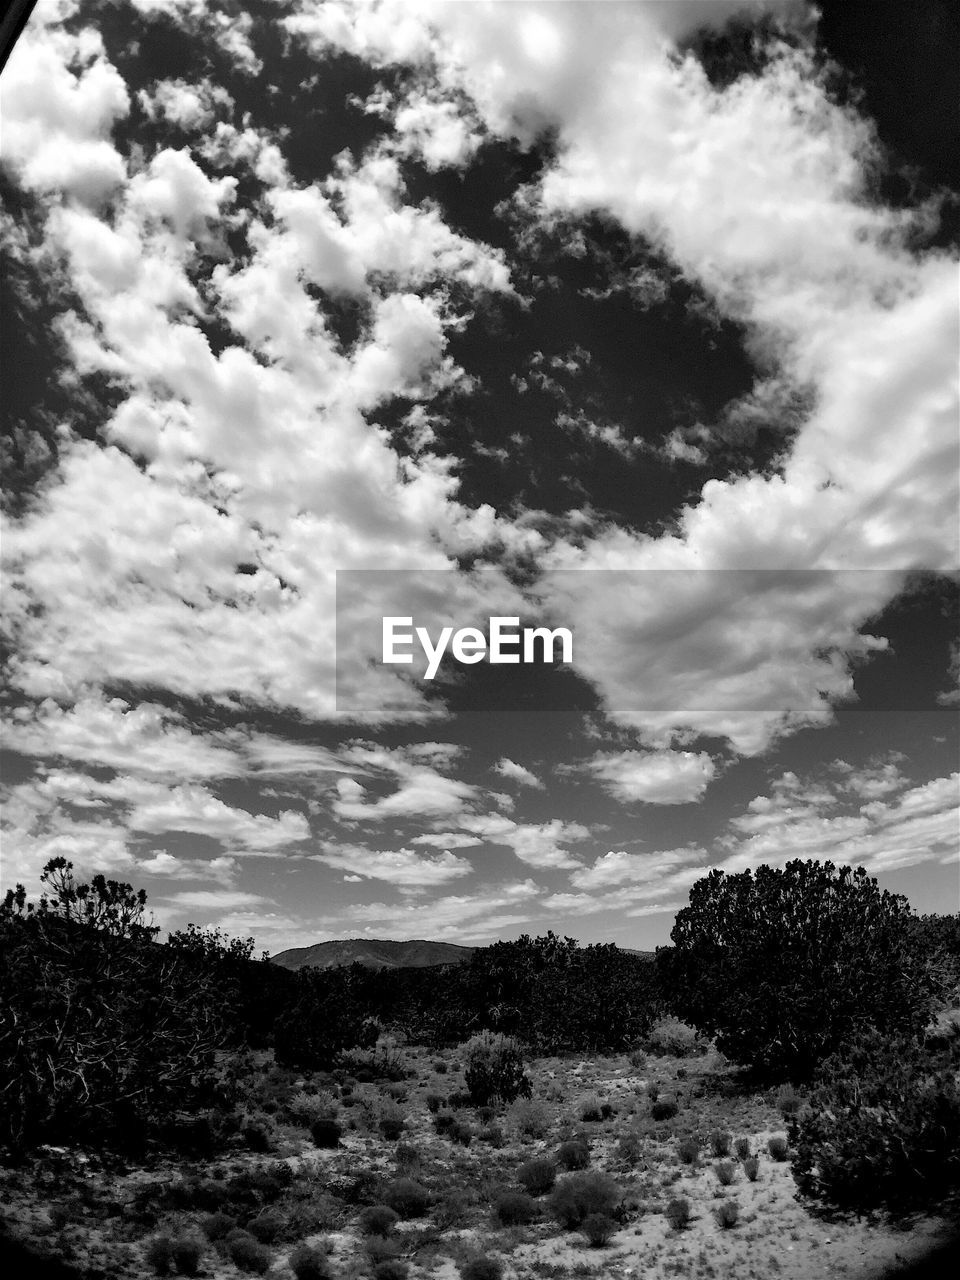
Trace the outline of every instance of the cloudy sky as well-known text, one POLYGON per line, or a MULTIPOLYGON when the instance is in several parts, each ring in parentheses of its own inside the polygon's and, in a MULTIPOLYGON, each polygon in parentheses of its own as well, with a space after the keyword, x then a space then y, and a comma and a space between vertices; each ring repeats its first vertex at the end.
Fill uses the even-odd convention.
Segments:
POLYGON ((692 883, 714 865, 733 871, 803 856, 863 866, 923 911, 958 909, 958 527, 956 14, 944 3, 700 0, 532 2, 525 0, 40 0, 2 75, 5 372, 3 882, 30 885, 52 855, 144 886, 161 925, 214 924, 272 951, 333 937, 425 937, 477 943, 546 929, 643 948, 663 943, 692 883), (434 630, 503 614, 572 629, 573 663, 552 669, 444 665, 437 680, 378 661, 379 618, 405 614, 434 630))

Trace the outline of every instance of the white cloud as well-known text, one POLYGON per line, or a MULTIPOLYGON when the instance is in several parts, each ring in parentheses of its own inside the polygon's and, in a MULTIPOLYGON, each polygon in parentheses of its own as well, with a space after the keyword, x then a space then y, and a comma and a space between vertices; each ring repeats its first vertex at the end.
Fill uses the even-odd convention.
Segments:
POLYGON ((530 787, 543 790, 544 784, 532 771, 504 756, 493 766, 493 770, 503 776, 530 787))
POLYGON ((446 850, 432 857, 424 856, 411 849, 375 850, 363 846, 326 842, 322 854, 312 855, 316 862, 351 873, 349 879, 369 878, 387 881, 398 886, 417 886, 430 887, 460 878, 472 872, 471 864, 446 850))
POLYGON ((679 804, 700 801, 716 772, 716 766, 709 754, 680 751, 656 751, 640 752, 627 750, 617 753, 599 753, 580 768, 599 779, 606 790, 622 803, 679 804))
POLYGON ((466 831, 474 834, 491 843, 504 845, 512 849, 518 859, 530 866, 540 869, 561 869, 575 867, 578 863, 563 846, 567 843, 586 839, 591 834, 587 828, 578 823, 552 819, 543 823, 520 823, 499 814, 460 817, 460 826, 466 831))

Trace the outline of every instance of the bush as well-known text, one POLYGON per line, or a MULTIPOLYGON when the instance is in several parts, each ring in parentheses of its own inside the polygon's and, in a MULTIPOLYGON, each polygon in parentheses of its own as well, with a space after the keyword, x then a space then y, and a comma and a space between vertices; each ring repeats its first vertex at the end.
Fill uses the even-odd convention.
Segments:
POLYGON ((165 1275, 169 1274, 173 1261, 173 1241, 167 1235, 159 1235, 149 1240, 145 1248, 145 1259, 156 1275, 165 1275))
POLYGON ((537 1196, 545 1194, 552 1189, 555 1184, 557 1175, 556 1165, 552 1160, 544 1158, 535 1158, 526 1162, 518 1168, 517 1177, 519 1182, 530 1195, 537 1196))
POLYGON ((916 945, 914 919, 906 899, 882 890, 863 870, 797 859, 780 868, 765 866, 731 875, 715 869, 692 886, 689 906, 678 912, 671 936, 674 946, 658 951, 657 964, 667 997, 678 1014, 716 1038, 718 1050, 733 1059, 798 1081, 809 1079, 818 1065, 868 1025, 890 1035, 920 1034, 928 1022, 939 984, 922 948, 916 945), (816 994, 827 989, 832 995, 827 1005, 816 994))
POLYGON ((405 1262, 395 1259, 388 1259, 376 1263, 373 1270, 373 1280, 406 1280, 409 1271, 408 1266, 405 1262))
POLYGON ((617 1153, 620 1158, 629 1163, 633 1164, 639 1160, 642 1150, 642 1139, 638 1132, 632 1130, 621 1135, 617 1145, 617 1153))
POLYGON ((671 1095, 664 1095, 657 1098, 651 1105, 651 1117, 658 1122, 671 1119, 678 1114, 679 1106, 677 1099, 671 1095))
POLYGON ((592 1247, 604 1247, 610 1242, 617 1229, 617 1223, 607 1215, 600 1213, 594 1213, 587 1216, 581 1224, 580 1229, 592 1247))
POLYGON ((395 1141, 399 1139, 406 1127, 406 1119, 398 1107, 384 1108, 380 1116, 378 1128, 381 1134, 387 1141, 395 1141))
POLYGON ((487 1125, 480 1129, 477 1135, 478 1139, 497 1149, 501 1148, 505 1145, 505 1140, 502 1128, 498 1125, 487 1125))
POLYGON ((735 1178, 735 1167, 730 1161, 723 1161, 715 1166, 714 1172, 721 1186, 728 1186, 732 1184, 735 1178))
POLYGON ((750 1140, 746 1137, 739 1137, 734 1144, 734 1149, 738 1158, 742 1161, 746 1160, 751 1155, 750 1140))
POLYGON ((493 1209, 494 1215, 501 1225, 506 1227, 521 1225, 526 1225, 538 1218, 538 1207, 535 1200, 523 1192, 507 1191, 499 1195, 494 1202, 493 1209))
POLYGON ((787 1139, 782 1136, 773 1136, 768 1141, 768 1151, 771 1158, 781 1163, 787 1159, 788 1149, 787 1139))
POLYGON ((449 1140, 464 1146, 469 1146, 474 1136, 474 1130, 468 1121, 460 1117, 455 1117, 447 1130, 447 1136, 449 1140))
POLYGON ((696 1029, 674 1017, 666 1017, 659 1022, 650 1030, 645 1043, 647 1051, 656 1056, 685 1057, 704 1052, 706 1046, 696 1029))
POLYGON ((709 1140, 712 1153, 715 1157, 720 1158, 726 1157, 730 1154, 732 1142, 732 1134, 728 1132, 717 1129, 710 1134, 709 1140))
POLYGON ((365 1242, 365 1250, 369 1263, 373 1266, 385 1261, 391 1261, 397 1259, 401 1251, 400 1243, 394 1238, 373 1235, 368 1237, 365 1242))
POLYGON ((667 1205, 664 1212, 671 1226, 678 1231, 684 1229, 690 1222, 692 1215, 689 1201, 681 1196, 670 1200, 667 1205))
POLYGON ((757 1156, 751 1155, 746 1158, 743 1162, 743 1166, 745 1175, 750 1182, 756 1182, 759 1169, 759 1160, 757 1156))
POLYGON ((503 1265, 498 1259, 488 1256, 480 1256, 460 1264, 460 1274, 461 1280, 502 1280, 503 1274, 503 1265))
POLYGON ((531 1092, 530 1080, 525 1074, 519 1043, 511 1037, 489 1032, 484 1032, 468 1041, 462 1051, 466 1061, 465 1082, 474 1105, 485 1105, 496 1099, 509 1103, 520 1097, 529 1096, 531 1092))
POLYGON ((622 1194, 618 1185, 607 1175, 599 1172, 592 1171, 568 1174, 559 1180, 551 1193, 549 1204, 552 1214, 560 1224, 570 1231, 578 1228, 592 1214, 603 1214, 610 1215, 620 1202, 622 1194))
POLYGON ((333 1149, 339 1146, 342 1134, 342 1126, 334 1118, 323 1117, 314 1121, 310 1127, 311 1136, 314 1143, 318 1148, 327 1149, 333 1149))
POLYGON ((420 1183, 408 1178, 399 1178, 388 1184, 384 1191, 383 1201, 398 1214, 400 1218, 409 1219, 423 1216, 429 1209, 431 1202, 430 1194, 420 1183))
POLYGON ((385 1236, 389 1235, 399 1220, 399 1215, 394 1209, 384 1204, 368 1206, 360 1213, 360 1223, 365 1234, 385 1236))
POLYGON ((268 1209, 248 1221, 245 1229, 262 1244, 270 1244, 275 1242, 285 1227, 285 1220, 278 1212, 268 1209))
MULTIPOLYGON (((313 1123, 318 1120, 334 1119, 337 1112, 337 1103, 331 1094, 325 1091, 310 1095, 304 1091, 298 1091, 286 1103, 286 1112, 291 1122, 309 1130, 313 1123)), ((344 1097, 349 1096, 344 1086, 344 1097)))
POLYGON ((436 1114, 441 1108, 445 1101, 444 1096, 435 1092, 428 1092, 425 1096, 425 1100, 428 1111, 432 1114, 436 1114))
POLYGON ((538 1139, 545 1137, 549 1130, 551 1122, 550 1111, 542 1101, 526 1099, 521 1099, 514 1103, 510 1114, 518 1132, 522 1136, 538 1139))
POLYGON ((589 1146, 585 1138, 579 1137, 561 1143, 556 1152, 556 1162, 566 1170, 571 1171, 586 1169, 590 1161, 590 1153, 589 1146))
POLYGON ((246 1231, 236 1230, 228 1235, 224 1241, 228 1256, 240 1270, 256 1274, 265 1274, 271 1265, 272 1257, 270 1250, 246 1231))
POLYGON ((678 1144, 677 1151, 681 1163, 692 1166, 696 1164, 699 1158, 700 1144, 698 1140, 692 1136, 684 1137, 678 1144))
POLYGON ((599 1122, 604 1118, 603 1105, 597 1095, 589 1095, 579 1100, 577 1105, 579 1118, 582 1122, 599 1122))
POLYGON ((802 1193, 857 1211, 883 1207, 899 1211, 920 1207, 931 1209, 960 1189, 960 1044, 946 1044, 933 1049, 917 1040, 887 1041, 875 1032, 859 1038, 847 1051, 825 1062, 797 1125, 792 1173, 802 1193))
POLYGON ((797 1116, 802 1107, 803 1103, 801 1098, 792 1085, 787 1084, 778 1091, 776 1099, 776 1105, 782 1116, 786 1119, 797 1116))
POLYGON ((330 1267, 327 1256, 318 1247, 302 1244, 293 1250, 288 1260, 288 1264, 297 1280, 332 1280, 330 1267))
POLYGON ((190 1236, 182 1236, 174 1240, 172 1246, 172 1257, 174 1268, 178 1275, 189 1277, 194 1277, 198 1275, 200 1270, 200 1262, 204 1251, 203 1244, 195 1238, 190 1236))
POLYGON ((717 1208, 715 1212, 716 1219, 719 1226, 724 1229, 729 1229, 735 1226, 739 1219, 739 1207, 735 1201, 726 1201, 717 1208))
POLYGON ((210 1242, 214 1243, 225 1238, 237 1225, 236 1220, 230 1215, 220 1212, 204 1215, 200 1223, 203 1233, 210 1242))

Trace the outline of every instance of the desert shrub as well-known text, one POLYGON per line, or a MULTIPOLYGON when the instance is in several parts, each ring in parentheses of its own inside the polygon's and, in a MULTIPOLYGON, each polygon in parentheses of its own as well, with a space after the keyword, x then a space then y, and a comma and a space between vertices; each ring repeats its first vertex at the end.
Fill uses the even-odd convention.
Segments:
POLYGON ((262 1244, 271 1244, 275 1242, 283 1231, 286 1225, 284 1217, 276 1211, 267 1209, 248 1221, 245 1229, 262 1244))
POLYGON ((692 1136, 687 1136, 680 1140, 677 1147, 677 1153, 681 1163, 688 1165, 695 1165, 699 1159, 700 1145, 698 1139, 692 1136))
POLYGON ((397 1141, 406 1128, 406 1120, 402 1110, 392 1105, 382 1109, 379 1119, 378 1127, 381 1134, 387 1141, 397 1141))
POLYGON ((431 1201, 430 1193, 419 1183, 409 1178, 399 1178, 387 1184, 383 1196, 384 1202, 398 1214, 400 1218, 407 1219, 421 1217, 428 1211, 431 1201))
POLYGON ((156 1275, 169 1275, 173 1262, 173 1240, 167 1235, 158 1235, 148 1241, 144 1251, 145 1259, 156 1275))
POLYGON ((689 1224, 692 1214, 689 1201, 683 1197, 677 1197, 671 1199, 667 1204, 664 1212, 671 1226, 678 1231, 682 1230, 689 1224))
POLYGON ((419 1171, 422 1165, 422 1157, 418 1148, 412 1144, 400 1142, 395 1149, 395 1163, 398 1173, 404 1175, 410 1175, 419 1171))
POLYGON ((469 1146, 474 1136, 474 1130, 468 1121, 461 1117, 454 1117, 453 1122, 447 1130, 447 1136, 449 1140, 463 1146, 469 1146))
POLYGON ((691 887, 689 906, 679 912, 671 935, 674 946, 658 951, 657 965, 667 998, 678 1014, 714 1037, 720 1051, 736 1060, 800 1081, 810 1078, 817 1066, 866 1026, 891 1035, 919 1034, 927 1023, 940 985, 923 949, 916 945, 912 912, 905 898, 882 890, 863 870, 797 859, 780 868, 764 866, 731 875, 715 869, 691 887), (826 989, 832 993, 828 1005, 816 996, 826 989))
POLYGON ((579 1119, 583 1122, 599 1122, 604 1118, 601 1100, 597 1095, 587 1095, 579 1100, 577 1104, 577 1111, 579 1119))
POLYGON ((433 1127, 435 1132, 441 1136, 448 1133, 456 1122, 456 1118, 452 1111, 443 1110, 436 1113, 433 1120, 433 1127))
POLYGON ((718 1206, 715 1212, 716 1221, 721 1228, 725 1229, 729 1229, 737 1225, 739 1218, 739 1207, 735 1201, 729 1200, 718 1206))
POLYGON ((384 1262, 398 1259, 402 1247, 396 1238, 372 1235, 366 1238, 364 1249, 369 1263, 374 1266, 384 1262))
POLYGON ((570 1173, 559 1179, 550 1196, 550 1210, 557 1221, 568 1230, 575 1230, 592 1214, 611 1214, 620 1201, 622 1193, 618 1185, 607 1175, 597 1171, 570 1173))
POLYGON ((730 1154, 732 1142, 732 1133, 718 1129, 711 1132, 709 1139, 710 1147, 713 1155, 718 1158, 723 1158, 730 1154))
POLYGON ((272 1128, 265 1118, 258 1120, 252 1120, 243 1127, 241 1134, 249 1150, 258 1154, 264 1154, 271 1150, 273 1138, 272 1128))
POLYGON ((643 1145, 641 1135, 637 1132, 632 1130, 620 1135, 617 1146, 617 1154, 628 1163, 636 1163, 640 1157, 643 1145))
POLYGON ((224 1244, 228 1255, 238 1269, 255 1274, 265 1274, 271 1265, 272 1257, 270 1250, 247 1232, 242 1230, 235 1230, 226 1237, 224 1244))
POLYGON ((796 1116, 801 1109, 803 1104, 802 1099, 793 1086, 788 1084, 782 1087, 778 1092, 776 1098, 776 1105, 782 1116, 786 1119, 796 1116))
POLYGON ((507 1226, 527 1225, 538 1217, 538 1209, 535 1199, 523 1192, 507 1191, 498 1195, 493 1204, 493 1214, 502 1226, 507 1226))
POLYGON ((393 1081, 386 1084, 384 1088, 384 1095, 399 1103, 407 1101, 409 1094, 408 1086, 400 1082, 393 1081))
POLYGON ((788 1144, 785 1137, 777 1135, 770 1138, 767 1145, 769 1154, 774 1161, 782 1162, 787 1159, 788 1149, 788 1144))
POLYGON ((644 1045, 648 1052, 656 1056, 685 1057, 704 1052, 706 1048, 705 1042, 696 1029, 674 1017, 668 1017, 659 1021, 649 1032, 644 1045))
POLYGON ((454 1111, 473 1106, 475 1101, 469 1091, 461 1090, 454 1090, 448 1096, 446 1100, 448 1108, 454 1111))
POLYGON ((174 1269, 179 1276, 194 1277, 199 1274, 201 1260, 203 1253, 203 1243, 192 1236, 182 1236, 175 1238, 172 1242, 172 1260, 174 1269))
POLYGON ((568 1171, 582 1170, 587 1168, 590 1160, 590 1152, 588 1144, 585 1138, 577 1137, 561 1143, 557 1149, 555 1157, 557 1163, 563 1168, 568 1171))
POLYGON ((557 1172, 555 1163, 551 1160, 546 1158, 534 1158, 521 1165, 517 1172, 517 1180, 530 1195, 536 1196, 544 1194, 552 1189, 556 1181, 557 1172))
POLYGON ((549 1132, 551 1121, 551 1113, 544 1103, 538 1100, 526 1099, 520 1099, 513 1104, 510 1113, 511 1118, 518 1132, 522 1136, 538 1139, 542 1139, 549 1132))
POLYGON ((406 1280, 409 1271, 408 1264, 398 1259, 389 1259, 378 1262, 373 1268, 373 1280, 406 1280))
POLYGON ((291 1122, 308 1129, 316 1120, 336 1118, 338 1103, 327 1090, 311 1094, 301 1090, 294 1094, 286 1103, 286 1112, 291 1122))
POLYGON ((438 1060, 433 1063, 433 1069, 436 1074, 443 1075, 447 1073, 448 1068, 446 1063, 442 1060, 438 1060))
POLYGON ((479 1130, 477 1134, 478 1139, 497 1149, 502 1148, 505 1144, 505 1138, 502 1128, 498 1125, 486 1125, 479 1130))
POLYGON ((628 1060, 631 1066, 637 1070, 642 1070, 647 1064, 647 1053, 641 1048, 635 1048, 630 1051, 628 1055, 628 1060))
POLYGON ((315 1120, 310 1127, 311 1136, 314 1143, 318 1148, 327 1149, 333 1149, 339 1146, 342 1134, 342 1127, 336 1119, 324 1117, 315 1120))
POLYGON ((960 1189, 960 1043, 941 1045, 934 1050, 917 1040, 888 1041, 877 1033, 869 1033, 824 1064, 797 1125, 792 1174, 802 1192, 839 1206, 859 1210, 885 1207, 898 1211, 920 1206, 931 1208, 960 1189))
POLYGON ((460 1264, 459 1268, 461 1280, 502 1280, 503 1274, 503 1265, 498 1259, 488 1256, 479 1256, 460 1264))
POLYGON ((746 1160, 751 1154, 750 1140, 746 1137, 739 1137, 734 1144, 734 1149, 737 1156, 741 1161, 746 1160))
POLYGON ((331 1272, 329 1262, 326 1254, 316 1247, 302 1244, 294 1249, 288 1260, 288 1265, 297 1280, 331 1280, 331 1272))
POLYGON ((229 1215, 221 1212, 204 1215, 200 1223, 202 1230, 207 1239, 213 1243, 223 1239, 237 1226, 236 1219, 229 1215))
POLYGON ((587 1216, 581 1224, 580 1229, 592 1247, 604 1247, 610 1242, 617 1229, 617 1223, 607 1215, 602 1213, 594 1213, 587 1216))
POLYGON ((399 1216, 396 1211, 387 1205, 381 1204, 366 1207, 360 1214, 360 1224, 365 1234, 387 1236, 399 1220, 399 1216))
POLYGON ((443 1105, 445 1100, 443 1095, 435 1092, 428 1092, 425 1096, 425 1102, 428 1110, 431 1114, 435 1114, 440 1110, 443 1105))
POLYGON ((749 1155, 743 1162, 743 1166, 745 1175, 750 1182, 756 1182, 759 1170, 759 1161, 758 1157, 754 1155, 749 1155))
POLYGON ((665 1094, 657 1098, 652 1104, 650 1110, 651 1117, 656 1121, 662 1121, 671 1119, 677 1115, 679 1110, 679 1103, 674 1096, 665 1094))
POLYGON ((491 1032, 484 1032, 469 1041, 462 1049, 466 1061, 465 1080, 472 1101, 477 1105, 486 1104, 497 1098, 508 1104, 517 1098, 530 1095, 531 1083, 524 1071, 524 1065, 519 1043, 511 1037, 491 1032))
POLYGON ((732 1184, 735 1178, 735 1166, 729 1161, 722 1161, 715 1166, 714 1171, 718 1181, 721 1186, 728 1186, 732 1184))

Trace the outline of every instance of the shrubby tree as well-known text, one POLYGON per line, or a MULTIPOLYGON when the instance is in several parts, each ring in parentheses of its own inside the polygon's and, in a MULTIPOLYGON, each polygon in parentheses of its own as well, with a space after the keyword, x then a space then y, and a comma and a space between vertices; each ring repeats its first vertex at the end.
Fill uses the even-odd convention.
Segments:
POLYGON ((796 1124, 792 1172, 801 1192, 838 1206, 861 1211, 883 1207, 896 1210, 929 1209, 960 1191, 960 1041, 933 1048, 914 1037, 891 1038, 870 1029, 823 1064, 796 1124))
POLYGON ((692 886, 689 906, 679 911, 671 937, 675 946, 659 950, 657 960, 672 1007, 679 1016, 716 1037, 718 1048, 735 1060, 796 1079, 808 1078, 818 1064, 861 1029, 872 1026, 889 1034, 914 1034, 927 1024, 938 983, 914 939, 911 911, 904 897, 881 890, 863 869, 835 868, 833 864, 794 860, 781 869, 766 866, 734 875, 715 870, 692 886))
POLYGON ((41 877, 47 891, 38 903, 29 902, 22 886, 8 892, 0 908, 0 1091, 3 1139, 16 1150, 41 1140, 81 1140, 93 1136, 103 1145, 140 1142, 153 1125, 175 1111, 199 1105, 212 1095, 215 1084, 214 1053, 226 1036, 222 1005, 211 976, 182 953, 155 943, 156 928, 145 921, 146 895, 126 884, 95 875, 89 884, 76 882, 71 864, 60 857, 48 863, 41 877))
POLYGON ((372 1003, 367 997, 376 976, 359 964, 325 970, 303 969, 298 972, 289 1002, 277 1019, 273 1037, 276 1060, 282 1065, 309 1070, 330 1068, 345 1049, 371 1047, 376 1043, 381 1027, 373 1015, 372 1003))

